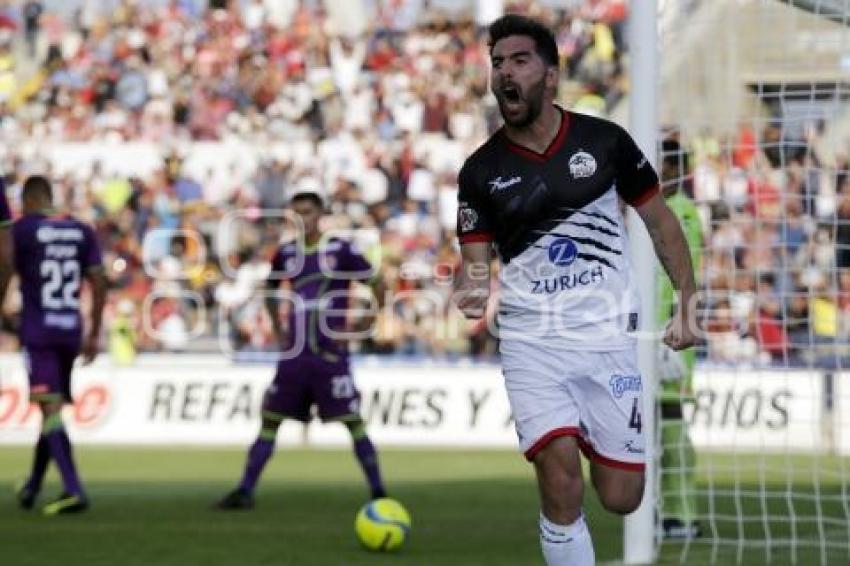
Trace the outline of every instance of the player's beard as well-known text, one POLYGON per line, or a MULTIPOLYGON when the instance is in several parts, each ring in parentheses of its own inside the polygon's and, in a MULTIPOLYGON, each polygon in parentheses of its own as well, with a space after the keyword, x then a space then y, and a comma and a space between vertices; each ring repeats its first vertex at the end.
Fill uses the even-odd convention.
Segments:
POLYGON ((497 98, 501 113, 505 122, 512 127, 520 129, 528 126, 534 122, 542 113, 545 88, 545 75, 537 82, 532 84, 526 89, 520 90, 520 101, 524 106, 524 111, 515 116, 511 115, 507 107, 508 102, 502 92, 498 93, 497 98))

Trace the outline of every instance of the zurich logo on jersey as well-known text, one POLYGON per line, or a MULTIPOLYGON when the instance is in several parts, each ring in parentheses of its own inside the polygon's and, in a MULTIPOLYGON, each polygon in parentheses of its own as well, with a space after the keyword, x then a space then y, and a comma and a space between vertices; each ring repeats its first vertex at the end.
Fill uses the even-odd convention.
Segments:
POLYGON ((578 255, 578 250, 576 245, 570 238, 558 238, 550 243, 548 249, 548 254, 550 262, 558 266, 568 266, 574 262, 578 255))

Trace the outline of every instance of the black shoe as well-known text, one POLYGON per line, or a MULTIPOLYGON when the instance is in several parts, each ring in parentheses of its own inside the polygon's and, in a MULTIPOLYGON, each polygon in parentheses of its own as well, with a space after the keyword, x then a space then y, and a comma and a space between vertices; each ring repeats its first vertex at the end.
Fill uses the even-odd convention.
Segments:
POLYGON ((83 512, 89 508, 89 501, 82 495, 78 495, 63 493, 57 499, 52 502, 47 504, 43 509, 43 514, 47 516, 53 516, 63 514, 71 514, 83 512))
POLYGON ((255 503, 252 493, 242 488, 237 488, 226 495, 225 497, 215 504, 215 508, 223 510, 243 510, 252 509, 255 503))
POLYGON ((382 488, 378 488, 380 489, 373 490, 371 494, 371 500, 375 500, 384 498, 388 497, 386 491, 382 488))
POLYGON ((686 523, 678 519, 664 519, 662 522, 663 533, 664 539, 673 540, 689 540, 701 537, 702 533, 700 524, 696 521, 686 523))
POLYGON ((30 510, 33 508, 39 492, 30 487, 28 482, 22 482, 15 490, 15 496, 20 508, 26 510, 30 510))

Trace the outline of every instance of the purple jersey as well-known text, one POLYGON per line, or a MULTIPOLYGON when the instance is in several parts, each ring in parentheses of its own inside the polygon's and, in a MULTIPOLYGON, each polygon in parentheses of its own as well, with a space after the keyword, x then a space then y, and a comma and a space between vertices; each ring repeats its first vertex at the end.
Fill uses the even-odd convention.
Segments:
POLYGON ((6 194, 6 186, 1 176, 0 178, 0 228, 3 228, 11 226, 12 217, 6 194))
POLYGON ((294 298, 289 321, 291 338, 297 343, 303 335, 306 349, 315 354, 329 354, 333 356, 344 354, 338 341, 333 338, 334 333, 343 331, 345 326, 345 312, 349 305, 349 287, 352 280, 366 281, 372 276, 372 270, 368 261, 347 242, 333 238, 326 241, 320 249, 304 250, 295 243, 288 243, 281 246, 273 257, 269 286, 276 289, 281 279, 290 281, 294 298))
POLYGON ((16 271, 19 275, 23 299, 20 334, 21 342, 26 346, 72 345, 80 343, 82 335, 82 323, 79 303, 80 283, 88 270, 101 267, 101 255, 93 230, 88 226, 70 217, 51 217, 39 214, 23 216, 13 224, 12 231, 16 271))

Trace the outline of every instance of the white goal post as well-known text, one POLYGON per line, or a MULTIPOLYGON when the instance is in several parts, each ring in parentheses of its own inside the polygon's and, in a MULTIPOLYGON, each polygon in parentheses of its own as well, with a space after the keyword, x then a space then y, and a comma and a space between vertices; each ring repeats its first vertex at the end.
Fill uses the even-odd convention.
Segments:
MULTIPOLYGON (((629 209, 627 218, 630 252, 633 257, 641 302, 642 318, 640 326, 643 335, 638 344, 638 360, 643 380, 644 409, 643 416, 646 438, 646 482, 644 498, 639 508, 624 520, 624 563, 629 564, 649 564, 655 561, 655 469, 656 459, 654 455, 655 421, 655 342, 645 336, 655 330, 656 260, 651 241, 644 225, 633 209, 629 209)), ((632 87, 630 94, 630 131, 637 144, 656 168, 657 108, 657 4, 656 0, 632 1, 629 20, 630 80, 632 87)))
MULTIPOLYGON (((642 341, 639 353, 645 393, 644 423, 648 436, 646 495, 642 506, 625 520, 623 548, 625 564, 677 563, 690 564, 850 564, 850 50, 850 0, 634 0, 629 3, 629 118, 622 121, 660 172, 661 147, 680 147, 679 173, 665 176, 690 198, 703 234, 698 282, 704 332, 691 387, 678 398, 684 411, 678 434, 661 437, 670 420, 661 421, 656 401, 659 385, 654 342, 642 341), (670 516, 669 474, 681 474, 676 489, 692 498, 688 521, 699 525, 700 537, 665 539, 662 520, 670 516), (673 469, 661 459, 673 449, 682 454, 696 445, 696 462, 683 456, 673 469)), ((652 330, 658 323, 655 255, 639 220, 630 212, 630 243, 643 304, 643 330, 652 330)))

